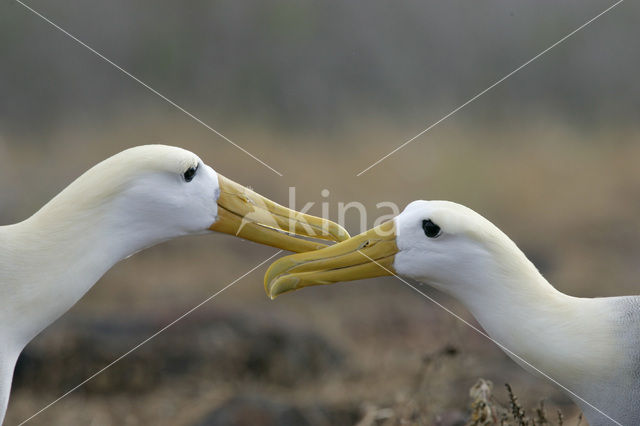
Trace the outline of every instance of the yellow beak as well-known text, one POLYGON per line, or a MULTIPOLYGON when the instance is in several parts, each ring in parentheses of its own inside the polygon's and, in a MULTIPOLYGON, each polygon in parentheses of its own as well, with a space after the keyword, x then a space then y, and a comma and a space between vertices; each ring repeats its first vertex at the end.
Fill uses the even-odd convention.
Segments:
POLYGON ((286 250, 297 252, 304 252, 326 247, 324 243, 317 241, 311 241, 294 237, 289 234, 339 242, 349 238, 347 231, 339 225, 328 220, 300 213, 282 206, 258 194, 253 191, 218 174, 220 193, 217 203, 218 207, 218 216, 216 221, 210 226, 210 230, 229 234, 263 244, 286 250))
POLYGON ((395 255, 398 250, 396 243, 396 235, 394 222, 390 221, 359 235, 337 244, 313 252, 296 254, 283 257, 272 264, 266 273, 264 282, 267 295, 273 299, 283 293, 292 291, 309 286, 331 284, 342 281, 348 281, 394 274, 393 264, 395 255))

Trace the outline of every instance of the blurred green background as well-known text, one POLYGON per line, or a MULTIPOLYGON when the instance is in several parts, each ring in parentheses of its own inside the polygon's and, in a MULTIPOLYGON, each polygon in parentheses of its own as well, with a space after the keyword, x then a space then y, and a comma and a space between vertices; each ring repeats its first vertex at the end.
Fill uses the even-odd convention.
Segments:
MULTIPOLYGON (((282 173, 280 177, 129 78, 14 1, 0 3, 0 224, 14 223, 29 216, 86 169, 110 155, 133 145, 164 143, 191 149, 219 172, 285 205, 290 187, 296 187, 297 208, 314 201, 310 212, 320 216, 323 201, 335 221, 339 202, 360 201, 368 208, 368 227, 388 209, 376 209, 376 204, 388 200, 402 206, 415 199, 446 199, 463 203, 486 216, 513 238, 556 287, 579 297, 638 294, 640 242, 640 155, 639 4, 627 1, 359 178, 357 173, 609 6, 609 1, 350 1, 194 1, 28 2, 31 6, 282 173)), ((459 424, 468 416, 468 390, 480 376, 495 381, 497 399, 507 401, 501 384, 508 381, 527 408, 544 399, 570 417, 577 412, 569 400, 552 386, 522 371, 495 346, 398 281, 390 278, 301 291, 270 302, 262 289, 264 266, 30 422, 35 425, 200 425, 459 424)), ((19 423, 154 332, 273 254, 275 250, 221 235, 171 241, 119 263, 72 310, 38 337, 27 349, 18 367, 6 425, 19 423)), ((474 321, 457 302, 424 287, 428 293, 470 321, 474 321)), ((349 213, 345 226, 354 234, 361 228, 356 212, 349 213)))

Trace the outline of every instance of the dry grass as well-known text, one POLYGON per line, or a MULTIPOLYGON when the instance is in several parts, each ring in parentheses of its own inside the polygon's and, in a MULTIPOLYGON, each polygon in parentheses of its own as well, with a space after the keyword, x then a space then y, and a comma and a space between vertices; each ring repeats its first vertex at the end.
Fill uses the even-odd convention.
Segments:
MULTIPOLYGON (((518 400, 509 384, 505 384, 508 394, 508 404, 501 403, 493 396, 493 382, 483 379, 479 379, 477 383, 470 389, 471 405, 471 412, 470 417, 466 425, 469 426, 508 425, 529 426, 562 426, 565 424, 564 417, 561 410, 556 411, 557 420, 551 420, 545 407, 544 400, 540 401, 538 406, 532 410, 532 414, 528 415, 526 411, 518 400)), ((582 425, 582 414, 578 414, 576 426, 582 425)))

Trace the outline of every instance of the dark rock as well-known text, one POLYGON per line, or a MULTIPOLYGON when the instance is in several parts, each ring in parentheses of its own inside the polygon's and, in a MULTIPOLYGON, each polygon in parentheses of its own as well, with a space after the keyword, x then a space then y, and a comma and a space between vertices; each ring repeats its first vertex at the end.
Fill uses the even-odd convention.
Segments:
POLYGON ((343 425, 354 425, 360 417, 359 409, 354 406, 312 406, 302 407, 274 401, 259 395, 250 395, 248 396, 240 396, 232 398, 215 409, 193 425, 196 426, 303 426, 312 425, 316 426, 343 425))
MULTIPOLYGON (((187 319, 164 332, 85 385, 84 391, 111 392, 139 392, 156 388, 161 381, 180 376, 228 380, 256 380, 284 386, 293 386, 303 380, 311 380, 341 364, 343 359, 342 353, 321 336, 310 331, 295 329, 284 323, 248 315, 218 313, 201 314, 187 319)), ((14 386, 63 392, 83 381, 162 328, 171 319, 145 316, 140 318, 112 319, 105 321, 71 321, 63 328, 51 330, 30 344, 22 354, 16 367, 14 386)))
POLYGON ((243 397, 235 397, 218 407, 211 413, 207 415, 199 422, 195 423, 195 426, 246 426, 250 425, 255 426, 303 426, 310 425, 298 408, 268 400, 260 397, 252 396, 245 396, 243 397))

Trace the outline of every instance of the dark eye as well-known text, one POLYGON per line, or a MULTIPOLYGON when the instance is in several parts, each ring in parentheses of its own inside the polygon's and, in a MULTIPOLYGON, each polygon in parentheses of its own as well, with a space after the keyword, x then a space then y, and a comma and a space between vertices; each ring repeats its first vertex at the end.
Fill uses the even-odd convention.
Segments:
POLYGON ((422 225, 425 235, 430 238, 435 238, 441 235, 441 229, 437 224, 433 223, 430 219, 425 219, 427 220, 423 220, 422 225))
POLYGON ((196 167, 192 167, 185 171, 183 175, 184 178, 186 182, 191 182, 195 176, 198 168, 196 165, 196 167))

